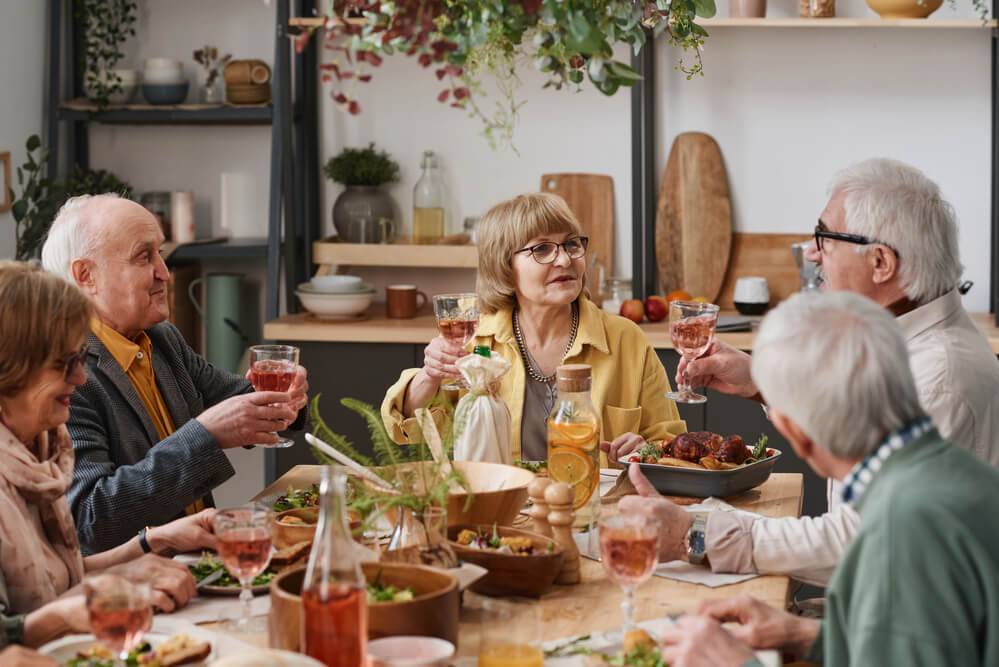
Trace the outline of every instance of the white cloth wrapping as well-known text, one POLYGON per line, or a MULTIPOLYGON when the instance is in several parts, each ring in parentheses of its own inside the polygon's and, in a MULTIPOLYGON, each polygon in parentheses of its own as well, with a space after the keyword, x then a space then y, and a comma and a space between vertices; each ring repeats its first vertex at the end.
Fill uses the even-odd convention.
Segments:
POLYGON ((508 407, 496 391, 502 378, 510 369, 511 363, 499 355, 488 357, 472 354, 462 358, 455 363, 470 389, 459 401, 455 410, 454 427, 455 436, 453 457, 455 461, 473 461, 508 464, 512 464, 511 439, 511 415, 508 407))

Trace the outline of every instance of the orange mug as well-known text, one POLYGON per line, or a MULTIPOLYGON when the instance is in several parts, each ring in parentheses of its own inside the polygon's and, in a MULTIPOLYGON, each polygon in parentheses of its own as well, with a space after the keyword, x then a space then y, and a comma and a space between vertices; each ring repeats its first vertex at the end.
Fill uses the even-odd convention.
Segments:
POLYGON ((415 318, 418 310, 426 305, 428 301, 426 294, 418 290, 415 285, 399 285, 386 286, 386 313, 388 318, 403 319, 415 318))

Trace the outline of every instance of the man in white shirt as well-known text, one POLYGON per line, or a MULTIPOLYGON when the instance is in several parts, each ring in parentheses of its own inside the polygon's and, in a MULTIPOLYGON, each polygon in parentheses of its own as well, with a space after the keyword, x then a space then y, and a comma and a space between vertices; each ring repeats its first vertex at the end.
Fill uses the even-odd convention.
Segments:
MULTIPOLYGON (((913 167, 888 159, 871 159, 838 173, 830 188, 831 196, 815 229, 815 244, 808 257, 820 265, 826 290, 846 290, 864 295, 894 314, 904 331, 920 402, 945 438, 999 468, 999 362, 963 307, 956 288, 961 272, 954 212, 935 183, 913 167)), ((859 527, 859 516, 846 505, 830 502, 831 511, 819 517, 753 519, 722 512, 711 512, 704 530, 705 558, 715 572, 753 572, 788 575, 808 583, 824 585, 859 527)), ((760 401, 759 392, 750 375, 750 355, 716 341, 706 355, 678 369, 678 376, 686 370, 692 386, 702 386, 760 401)), ((694 519, 677 506, 675 514, 676 558, 687 558, 686 538, 694 519)), ((636 486, 646 495, 652 488, 636 478, 636 486)))

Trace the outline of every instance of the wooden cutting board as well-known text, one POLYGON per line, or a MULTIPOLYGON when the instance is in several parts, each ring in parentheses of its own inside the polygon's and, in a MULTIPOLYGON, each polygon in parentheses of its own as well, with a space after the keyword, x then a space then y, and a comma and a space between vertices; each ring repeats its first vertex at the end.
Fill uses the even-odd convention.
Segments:
POLYGON ((563 198, 579 221, 585 235, 589 237, 587 256, 588 285, 592 295, 597 295, 601 271, 604 278, 612 277, 614 252, 614 200, 613 179, 609 175, 565 173, 544 174, 541 179, 541 191, 556 194, 563 198), (594 258, 596 266, 589 264, 594 258))
POLYGON ((714 302, 720 293, 729 261, 732 238, 732 216, 726 172, 720 149, 714 139, 707 134, 693 132, 678 135, 672 146, 662 181, 657 207, 655 248, 660 282, 664 294, 681 289, 714 302))
POLYGON ((771 307, 798 291, 801 285, 799 273, 791 252, 791 244, 808 240, 813 236, 806 234, 750 234, 736 233, 733 238, 731 259, 717 303, 724 309, 734 308, 733 299, 735 284, 739 277, 752 276, 766 277, 771 298, 771 307))

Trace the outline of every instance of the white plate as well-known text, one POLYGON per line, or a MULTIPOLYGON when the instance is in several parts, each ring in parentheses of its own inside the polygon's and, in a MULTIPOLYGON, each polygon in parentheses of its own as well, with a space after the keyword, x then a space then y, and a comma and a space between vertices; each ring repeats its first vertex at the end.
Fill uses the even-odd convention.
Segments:
POLYGON ((311 657, 301 654, 283 650, 258 648, 245 653, 235 654, 212 663, 211 667, 325 667, 322 663, 311 657))

